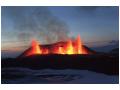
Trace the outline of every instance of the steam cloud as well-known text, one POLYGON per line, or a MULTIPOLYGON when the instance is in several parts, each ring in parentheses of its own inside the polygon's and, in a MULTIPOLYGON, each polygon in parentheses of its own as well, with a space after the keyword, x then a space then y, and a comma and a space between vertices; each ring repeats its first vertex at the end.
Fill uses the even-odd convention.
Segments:
POLYGON ((47 7, 7 7, 5 8, 9 9, 9 13, 11 16, 11 18, 14 24, 12 25, 14 25, 14 29, 18 32, 18 39, 22 41, 24 40, 26 41, 30 41, 30 40, 35 38, 35 39, 39 40, 43 43, 52 43, 54 42, 68 39, 68 37, 69 31, 67 26, 65 22, 62 21, 58 18, 53 15, 47 7))

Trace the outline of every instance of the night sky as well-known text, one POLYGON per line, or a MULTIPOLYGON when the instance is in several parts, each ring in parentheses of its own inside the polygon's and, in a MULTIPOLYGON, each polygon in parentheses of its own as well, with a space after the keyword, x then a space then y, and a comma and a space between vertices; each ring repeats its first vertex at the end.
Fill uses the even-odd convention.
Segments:
POLYGON ((2 52, 13 53, 18 51, 22 51, 29 47, 32 39, 35 39, 42 44, 46 44, 53 43, 59 41, 67 40, 69 38, 75 38, 78 34, 80 35, 83 42, 83 43, 89 47, 94 47, 108 45, 112 43, 118 43, 119 37, 119 7, 113 7, 115 6, 109 7, 100 7, 96 6, 92 7, 93 6, 87 7, 82 7, 84 6, 78 7, 73 6, 69 7, 26 7, 18 7, 20 6, 14 7, 7 7, 3 6, 2 8, 1 15, 1 22, 2 26, 1 31, 2 41, 1 39, 2 47, 2 52))

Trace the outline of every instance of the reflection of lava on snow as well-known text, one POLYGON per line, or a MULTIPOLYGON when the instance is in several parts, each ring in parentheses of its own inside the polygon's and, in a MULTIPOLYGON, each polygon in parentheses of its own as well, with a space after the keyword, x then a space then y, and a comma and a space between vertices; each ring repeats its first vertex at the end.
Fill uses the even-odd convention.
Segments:
POLYGON ((28 56, 36 54, 88 54, 87 50, 84 48, 80 38, 80 36, 79 36, 75 39, 77 40, 71 40, 71 39, 66 42, 63 44, 62 43, 57 45, 53 45, 52 48, 46 48, 42 46, 44 45, 39 45, 37 41, 33 40, 32 43, 31 47, 25 54, 25 56, 28 56))

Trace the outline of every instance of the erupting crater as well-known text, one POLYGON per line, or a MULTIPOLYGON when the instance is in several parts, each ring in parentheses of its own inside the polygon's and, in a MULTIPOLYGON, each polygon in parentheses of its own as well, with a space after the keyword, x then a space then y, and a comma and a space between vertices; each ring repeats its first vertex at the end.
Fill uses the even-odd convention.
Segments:
POLYGON ((20 54, 20 58, 22 55, 22 57, 27 56, 36 55, 37 54, 41 55, 46 54, 65 54, 69 55, 76 54, 91 54, 94 52, 88 48, 89 47, 84 46, 81 40, 79 34, 75 40, 68 39, 70 40, 63 42, 58 42, 53 44, 45 45, 40 45, 36 40, 32 40, 32 43, 30 48, 25 51, 21 56, 20 54))

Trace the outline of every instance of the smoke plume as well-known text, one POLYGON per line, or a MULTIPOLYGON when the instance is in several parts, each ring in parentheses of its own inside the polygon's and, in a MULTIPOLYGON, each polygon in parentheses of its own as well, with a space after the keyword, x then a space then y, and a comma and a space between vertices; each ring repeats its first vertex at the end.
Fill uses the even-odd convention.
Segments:
POLYGON ((18 39, 22 41, 30 41, 32 39, 36 39, 43 43, 52 43, 54 42, 68 39, 68 32, 69 34, 68 28, 65 22, 61 21, 60 19, 53 15, 47 7, 5 7, 10 10, 7 11, 9 11, 9 15, 11 15, 11 19, 13 22, 14 28, 18 33, 18 39))

